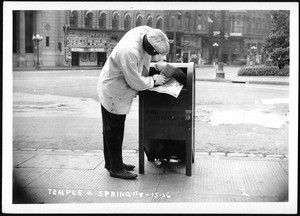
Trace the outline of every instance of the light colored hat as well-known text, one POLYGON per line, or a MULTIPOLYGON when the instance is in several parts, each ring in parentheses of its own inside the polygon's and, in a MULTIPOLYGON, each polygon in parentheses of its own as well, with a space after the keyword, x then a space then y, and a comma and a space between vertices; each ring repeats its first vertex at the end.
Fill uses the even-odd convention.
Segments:
POLYGON ((152 29, 145 35, 147 35, 147 39, 148 41, 153 47, 160 55, 166 55, 169 53, 170 49, 169 41, 166 35, 159 29, 152 29))

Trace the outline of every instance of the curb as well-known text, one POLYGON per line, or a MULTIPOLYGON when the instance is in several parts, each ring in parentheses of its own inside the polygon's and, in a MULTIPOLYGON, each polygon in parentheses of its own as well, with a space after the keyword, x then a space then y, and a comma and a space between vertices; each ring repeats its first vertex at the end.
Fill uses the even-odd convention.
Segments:
POLYGON ((284 82, 268 81, 239 81, 223 79, 218 78, 214 79, 197 78, 194 80, 198 81, 202 81, 215 82, 234 83, 245 84, 261 84, 278 85, 289 85, 289 82, 284 82))
POLYGON ((270 82, 266 81, 248 81, 245 83, 252 84, 264 84, 279 85, 289 85, 289 82, 283 82, 269 81, 270 82))
POLYGON ((22 69, 17 68, 13 68, 13 72, 32 71, 40 71, 38 72, 43 71, 63 71, 70 70, 68 71, 79 70, 100 70, 103 68, 101 67, 94 67, 90 66, 92 67, 70 67, 72 68, 66 67, 54 67, 35 69, 37 68, 20 68, 22 69))
MULTIPOLYGON (((92 67, 71 67, 73 68, 66 67, 40 68, 42 69, 30 68, 20 68, 22 69, 17 68, 13 68, 13 72, 32 71, 40 72, 41 71, 61 71, 84 70, 100 70, 103 68, 101 67, 94 67, 90 66, 92 67)), ((289 82, 268 81, 238 81, 225 79, 219 78, 211 79, 213 78, 197 78, 194 80, 199 81, 219 82, 234 83, 253 84, 261 84, 280 85, 289 85, 289 82)))
MULTIPOLYGON (((290 157, 286 154, 271 154, 251 153, 231 152, 195 152, 196 155, 206 156, 221 157, 225 157, 232 158, 236 157, 241 158, 257 158, 276 159, 286 160, 290 157)), ((13 148, 13 151, 29 151, 44 152, 65 153, 75 153, 94 154, 98 154, 102 153, 102 150, 82 150, 62 149, 46 149, 26 148, 13 148)), ((134 154, 138 153, 138 150, 123 150, 124 153, 129 153, 134 154)))

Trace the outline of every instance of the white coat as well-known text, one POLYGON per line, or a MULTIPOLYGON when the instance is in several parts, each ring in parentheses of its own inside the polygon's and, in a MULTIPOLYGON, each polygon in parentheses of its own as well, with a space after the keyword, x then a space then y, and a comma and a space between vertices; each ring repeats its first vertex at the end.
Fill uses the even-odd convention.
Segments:
POLYGON ((97 90, 100 102, 105 109, 110 112, 116 114, 127 114, 129 113, 132 102, 138 91, 146 90, 154 86, 154 82, 153 78, 148 76, 151 60, 151 56, 146 53, 143 48, 143 37, 151 28, 147 26, 139 26, 127 32, 115 47, 106 62, 102 70, 101 70, 97 85, 97 90))

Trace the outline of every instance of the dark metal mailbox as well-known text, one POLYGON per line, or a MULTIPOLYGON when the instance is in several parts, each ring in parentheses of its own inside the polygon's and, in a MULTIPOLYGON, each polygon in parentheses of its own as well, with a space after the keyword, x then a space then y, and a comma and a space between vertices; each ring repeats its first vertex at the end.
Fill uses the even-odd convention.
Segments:
MULTIPOLYGON (((155 157, 169 159, 174 158, 174 157, 185 161, 186 167, 186 176, 192 176, 192 163, 194 162, 195 136, 195 70, 194 63, 167 63, 181 69, 187 76, 187 81, 177 98, 167 94, 148 90, 139 92, 139 173, 144 173, 144 151, 145 151, 149 161, 153 161, 155 157)), ((149 75, 160 73, 154 69, 154 63, 151 63, 149 75)))

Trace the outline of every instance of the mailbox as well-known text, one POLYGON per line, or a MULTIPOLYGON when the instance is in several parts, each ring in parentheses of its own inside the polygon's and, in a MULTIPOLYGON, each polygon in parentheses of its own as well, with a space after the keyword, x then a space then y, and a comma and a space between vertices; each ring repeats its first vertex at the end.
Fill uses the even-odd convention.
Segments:
MULTIPOLYGON (((180 159, 186 163, 186 176, 192 176, 192 163, 194 162, 195 136, 195 70, 194 63, 167 63, 182 70, 187 76, 186 82, 177 98, 167 94, 148 90, 139 92, 139 173, 144 174, 144 150, 150 162, 157 158, 161 158, 170 159, 175 158, 180 159)), ((151 62, 149 76, 160 73, 161 72, 155 70, 154 63, 151 62)))

